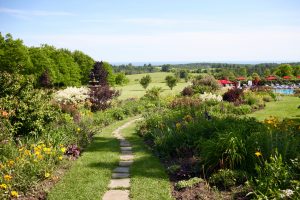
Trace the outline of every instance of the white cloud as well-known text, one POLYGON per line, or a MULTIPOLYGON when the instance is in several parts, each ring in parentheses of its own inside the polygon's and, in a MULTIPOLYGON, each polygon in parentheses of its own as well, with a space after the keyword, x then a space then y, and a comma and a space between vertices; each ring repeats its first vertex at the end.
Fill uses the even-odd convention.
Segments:
POLYGON ((26 18, 34 16, 69 16, 73 16, 73 14, 68 12, 53 11, 37 10, 27 10, 13 9, 0 7, 0 13, 3 13, 15 16, 22 17, 26 18))
POLYGON ((118 19, 84 19, 80 20, 81 22, 88 23, 123 23, 137 25, 150 25, 155 26, 174 25, 205 25, 203 24, 207 25, 215 22, 208 20, 202 20, 182 19, 178 19, 158 18, 128 18, 122 19, 124 18, 120 18, 118 19))
POLYGON ((93 57, 97 60, 105 60, 113 62, 122 61, 234 61, 251 60, 255 61, 259 60, 264 61, 277 61, 282 60, 286 61, 293 60, 300 60, 300 56, 298 47, 300 46, 300 29, 286 30, 281 29, 277 30, 255 30, 224 32, 217 31, 201 32, 183 32, 159 33, 151 35, 138 34, 130 35, 123 35, 122 33, 115 35, 95 35, 91 34, 69 35, 35 36, 23 37, 25 42, 31 45, 37 45, 41 43, 47 43, 59 47, 63 47, 82 50, 93 57))

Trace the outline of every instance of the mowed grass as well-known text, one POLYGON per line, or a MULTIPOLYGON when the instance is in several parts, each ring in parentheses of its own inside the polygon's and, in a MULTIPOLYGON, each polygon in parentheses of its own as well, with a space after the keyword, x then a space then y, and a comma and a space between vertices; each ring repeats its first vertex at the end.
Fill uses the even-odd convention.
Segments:
POLYGON ((127 75, 130 81, 127 85, 119 87, 116 87, 116 89, 120 90, 121 94, 119 98, 120 100, 131 98, 139 98, 145 95, 146 90, 140 85, 139 80, 143 77, 147 75, 147 74, 151 76, 152 81, 149 85, 147 89, 150 89, 154 87, 161 87, 163 90, 162 95, 165 96, 171 95, 175 95, 182 91, 184 87, 185 87, 191 83, 187 83, 182 80, 171 90, 166 84, 165 79, 166 76, 170 75, 174 75, 174 73, 168 72, 158 72, 154 73, 149 73, 141 74, 127 75))
POLYGON ((131 179, 131 183, 130 196, 132 200, 169 200, 173 199, 171 195, 171 186, 167 175, 163 167, 160 162, 146 147, 144 143, 140 137, 136 135, 135 130, 135 125, 132 125, 127 128, 122 130, 122 135, 133 145, 134 160, 133 164, 130 169, 131 179))
POLYGON ((54 186, 54 187, 49 193, 47 199, 52 200, 62 200, 66 199, 71 200, 93 200, 97 200, 101 199, 107 189, 112 174, 112 170, 118 165, 120 151, 119 142, 115 137, 114 139, 112 132, 117 128, 126 122, 134 118, 129 119, 117 122, 103 129, 101 133, 96 135, 92 143, 87 147, 82 155, 74 164, 71 168, 64 176, 60 182, 54 186))
POLYGON ((257 118, 257 119, 261 121, 271 116, 275 116, 282 119, 285 118, 296 118, 300 119, 300 109, 298 109, 298 106, 300 106, 300 98, 291 96, 283 96, 281 100, 267 103, 265 108, 262 110, 253 113, 248 115, 248 116, 257 118))

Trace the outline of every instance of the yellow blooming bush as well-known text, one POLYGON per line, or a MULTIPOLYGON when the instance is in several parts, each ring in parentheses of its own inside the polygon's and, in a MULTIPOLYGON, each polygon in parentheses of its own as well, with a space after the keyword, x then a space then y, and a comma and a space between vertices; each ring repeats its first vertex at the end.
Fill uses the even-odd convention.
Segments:
POLYGON ((47 178, 51 177, 51 172, 53 169, 54 165, 63 160, 63 155, 67 149, 62 145, 55 147, 53 145, 40 142, 41 143, 23 146, 19 147, 15 158, 10 160, 2 161, 0 164, 0 199, 4 198, 9 198, 9 196, 15 198, 19 196, 19 192, 23 192, 33 184, 34 180, 48 179, 47 178))

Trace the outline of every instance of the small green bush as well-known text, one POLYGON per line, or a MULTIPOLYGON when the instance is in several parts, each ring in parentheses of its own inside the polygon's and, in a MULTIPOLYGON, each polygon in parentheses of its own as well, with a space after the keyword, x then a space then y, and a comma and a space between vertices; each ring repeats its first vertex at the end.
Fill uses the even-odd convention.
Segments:
POLYGON ((209 179, 209 183, 218 187, 218 188, 225 189, 225 190, 230 188, 231 187, 236 185, 237 184, 244 183, 246 180, 246 173, 242 171, 239 171, 227 169, 220 169, 218 172, 213 174, 209 179))
POLYGON ((199 183, 204 182, 204 180, 200 178, 196 177, 192 178, 188 180, 186 180, 180 181, 175 184, 175 188, 178 190, 189 187, 193 187, 195 185, 199 183))
POLYGON ((181 166, 179 165, 172 165, 168 167, 167 170, 170 174, 173 174, 177 172, 181 169, 181 166))
POLYGON ((111 110, 112 115, 114 119, 119 120, 123 120, 125 117, 125 115, 122 108, 115 108, 111 110))
POLYGON ((252 112, 252 107, 249 105, 241 105, 233 108, 233 113, 239 115, 244 115, 248 114, 252 112))
POLYGON ((270 161, 265 161, 261 158, 263 163, 256 165, 257 177, 253 179, 250 183, 253 189, 253 193, 256 199, 281 199, 292 198, 292 195, 287 196, 284 191, 292 189, 292 175, 288 167, 283 163, 282 156, 277 153, 275 155, 270 157, 270 161))

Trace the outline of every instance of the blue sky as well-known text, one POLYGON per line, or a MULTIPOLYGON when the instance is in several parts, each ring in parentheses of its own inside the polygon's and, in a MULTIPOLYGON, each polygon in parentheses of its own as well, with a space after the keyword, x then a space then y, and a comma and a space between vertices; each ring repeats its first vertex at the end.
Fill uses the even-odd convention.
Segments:
POLYGON ((78 49, 88 54, 97 60, 105 60, 111 62, 138 62, 171 61, 175 62, 188 61, 212 62, 221 61, 300 61, 300 0, 183 0, 66 0, 0 0, 0 30, 2 34, 11 33, 16 38, 21 38, 27 46, 37 46, 44 43, 73 50, 78 49))

